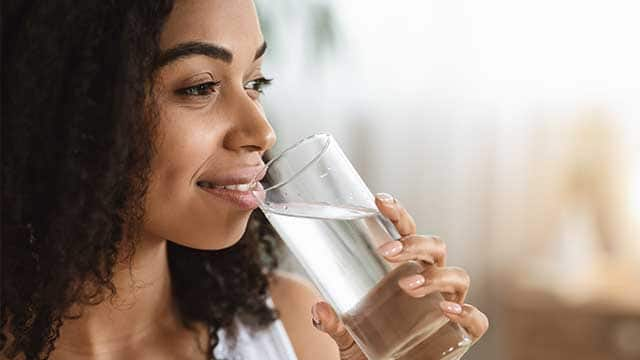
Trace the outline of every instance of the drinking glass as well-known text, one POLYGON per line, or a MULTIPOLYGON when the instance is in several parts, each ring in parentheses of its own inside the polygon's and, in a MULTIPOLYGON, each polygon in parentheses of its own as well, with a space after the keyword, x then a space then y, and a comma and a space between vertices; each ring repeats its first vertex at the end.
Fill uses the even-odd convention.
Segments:
POLYGON ((331 135, 322 133, 303 139, 268 162, 266 171, 254 193, 261 209, 293 254, 300 262, 311 280, 325 298, 335 309, 356 342, 370 360, 400 359, 405 360, 444 360, 459 359, 471 344, 470 336, 457 324, 449 321, 441 312, 438 304, 444 300, 440 293, 433 293, 420 298, 411 297, 398 286, 398 279, 422 272, 428 264, 416 261, 409 261, 393 267, 374 251, 382 244, 400 238, 393 224, 377 210, 372 194, 331 135))

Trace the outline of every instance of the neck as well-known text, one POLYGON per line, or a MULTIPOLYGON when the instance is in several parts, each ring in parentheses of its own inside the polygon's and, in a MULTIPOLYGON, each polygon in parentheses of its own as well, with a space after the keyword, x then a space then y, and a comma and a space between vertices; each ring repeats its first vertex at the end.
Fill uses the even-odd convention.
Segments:
POLYGON ((60 332, 60 336, 56 344, 56 349, 87 355, 119 351, 140 344, 164 330, 174 328, 179 321, 172 298, 170 277, 167 258, 166 240, 143 235, 139 240, 134 255, 129 262, 127 258, 118 262, 114 269, 113 283, 116 288, 115 298, 106 300, 96 306, 83 306, 80 318, 65 320, 60 332))

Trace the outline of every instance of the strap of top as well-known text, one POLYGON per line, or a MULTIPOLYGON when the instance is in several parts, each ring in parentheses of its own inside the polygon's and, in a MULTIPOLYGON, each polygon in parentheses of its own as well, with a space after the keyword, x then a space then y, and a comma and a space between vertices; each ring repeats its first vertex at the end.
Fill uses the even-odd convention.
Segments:
POLYGON ((288 337, 280 320, 277 320, 265 328, 260 330, 254 331, 243 325, 240 321, 235 321, 238 328, 237 338, 235 343, 230 343, 227 339, 224 329, 219 330, 218 334, 219 338, 219 343, 214 350, 215 359, 236 360, 297 360, 294 350, 288 337))
MULTIPOLYGON (((278 319, 264 329, 253 331, 236 318, 234 321, 238 330, 236 344, 231 344, 227 339, 224 329, 218 330, 219 343, 214 350, 216 359, 235 360, 297 360, 293 347, 281 321, 278 319)), ((272 300, 268 298, 267 303, 272 309, 274 306, 272 300)))

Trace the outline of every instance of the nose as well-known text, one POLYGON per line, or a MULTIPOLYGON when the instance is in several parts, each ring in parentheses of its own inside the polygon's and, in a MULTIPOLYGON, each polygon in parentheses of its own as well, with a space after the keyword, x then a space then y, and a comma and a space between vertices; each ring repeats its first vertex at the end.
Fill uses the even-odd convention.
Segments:
POLYGON ((240 152, 259 152, 261 156, 275 144, 276 140, 276 136, 262 109, 261 105, 249 97, 243 91, 242 96, 236 97, 236 104, 232 113, 233 123, 225 135, 223 142, 224 147, 230 150, 240 152))

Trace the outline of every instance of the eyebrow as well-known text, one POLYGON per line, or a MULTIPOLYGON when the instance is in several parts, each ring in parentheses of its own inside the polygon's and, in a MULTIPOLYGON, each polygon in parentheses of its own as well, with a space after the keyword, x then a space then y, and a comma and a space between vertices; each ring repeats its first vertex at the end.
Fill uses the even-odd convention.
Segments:
MULTIPOLYGON (((190 42, 181 43, 172 48, 166 50, 161 53, 157 62, 157 67, 161 67, 180 59, 195 55, 203 55, 230 64, 233 60, 233 54, 227 49, 221 46, 205 42, 194 41, 190 42)), ((257 50, 255 54, 254 61, 263 56, 267 48, 266 40, 257 50)))

